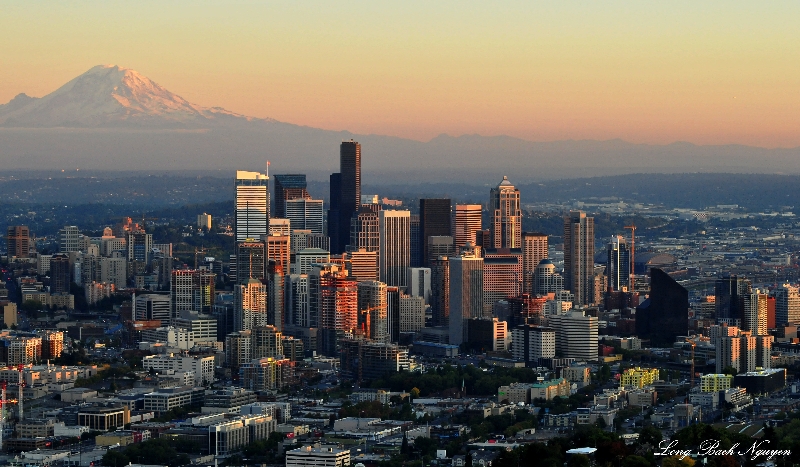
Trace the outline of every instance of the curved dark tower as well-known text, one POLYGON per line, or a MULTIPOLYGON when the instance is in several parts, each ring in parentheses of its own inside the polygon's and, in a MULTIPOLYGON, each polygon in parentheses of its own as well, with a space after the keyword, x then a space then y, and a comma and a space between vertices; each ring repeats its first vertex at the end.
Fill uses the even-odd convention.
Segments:
POLYGON ((340 254, 345 251, 350 237, 350 221, 354 214, 358 212, 361 202, 361 145, 351 139, 349 142, 342 142, 340 149, 340 174, 332 174, 330 195, 331 199, 328 223, 328 234, 330 238, 331 253, 340 254), (334 183, 334 178, 338 179, 338 183, 334 183))

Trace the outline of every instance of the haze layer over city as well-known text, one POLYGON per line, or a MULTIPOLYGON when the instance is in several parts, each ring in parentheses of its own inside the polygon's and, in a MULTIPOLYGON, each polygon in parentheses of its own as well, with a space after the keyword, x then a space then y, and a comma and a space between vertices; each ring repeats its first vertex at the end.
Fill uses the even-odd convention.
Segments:
POLYGON ((774 466, 800 462, 800 335, 800 224, 796 213, 800 190, 799 6, 794 3, 604 3, 325 2, 311 3, 169 2, 41 4, 11 1, 1 7, 0 129, 0 465, 20 466, 488 466, 774 466))

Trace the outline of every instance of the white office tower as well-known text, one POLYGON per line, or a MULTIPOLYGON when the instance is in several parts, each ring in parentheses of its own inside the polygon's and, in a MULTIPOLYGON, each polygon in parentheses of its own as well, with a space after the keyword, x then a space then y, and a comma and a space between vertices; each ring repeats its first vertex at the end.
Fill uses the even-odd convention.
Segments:
POLYGON ((555 293, 564 289, 564 281, 562 276, 556 273, 555 265, 548 259, 543 259, 536 268, 533 277, 533 293, 537 295, 545 295, 549 293, 555 293))
POLYGON ((269 234, 269 190, 268 186, 269 178, 266 174, 247 171, 237 171, 235 183, 235 219, 234 223, 235 231, 235 241, 240 242, 249 239, 258 239, 269 234))
POLYGON ((323 201, 314 199, 300 198, 285 201, 286 216, 290 221, 292 230, 302 229, 303 230, 309 230, 314 234, 323 234, 323 201))
POLYGON ((307 274, 292 274, 287 276, 286 287, 286 294, 287 324, 304 328, 317 327, 319 323, 312 323, 310 319, 309 310, 309 287, 307 274))
POLYGON ((776 299, 776 325, 779 326, 789 323, 791 324, 800 323, 800 292, 798 288, 787 284, 783 284, 775 289, 773 293, 776 299))
POLYGON ((556 350, 556 332, 553 328, 530 325, 521 325, 512 329, 512 351, 513 357, 516 361, 535 362, 538 364, 538 358, 551 358, 555 357, 556 350))
POLYGON ((313 269, 312 264, 324 264, 330 262, 330 252, 319 248, 307 248, 300 251, 295 254, 295 261, 291 266, 291 274, 308 274, 313 269))
POLYGON ((388 306, 387 301, 387 284, 377 281, 362 281, 357 284, 358 296, 358 326, 359 330, 365 337, 382 342, 388 342, 389 338, 388 306))
POLYGON ((80 251, 80 239, 81 235, 77 226, 66 226, 59 230, 59 252, 63 253, 67 253, 76 251, 80 251))
POLYGON ((466 251, 457 257, 449 258, 450 274, 450 286, 449 290, 450 302, 449 325, 449 344, 454 345, 459 345, 467 339, 467 319, 481 317, 483 312, 483 258, 476 255, 474 247, 469 251, 472 245, 468 244, 465 248, 466 251))
POLYGON ((752 332, 753 335, 768 335, 767 325, 768 297, 766 293, 760 290, 756 289, 750 294, 744 295, 743 300, 743 330, 752 332))
POLYGON ((234 286, 234 330, 237 331, 254 329, 254 327, 267 325, 267 286, 257 279, 250 278, 244 284, 234 286))
POLYGON ((407 291, 408 295, 413 296, 422 297, 426 305, 430 303, 431 287, 431 268, 414 267, 416 268, 408 268, 407 291))
POLYGON ((556 355, 565 358, 574 358, 578 360, 595 361, 598 357, 598 319, 592 316, 588 316, 581 310, 573 310, 565 314, 550 316, 548 320, 549 325, 556 330, 556 355))
POLYGON ((143 294, 135 296, 134 315, 135 321, 143 321, 160 320, 163 325, 169 324, 171 317, 171 306, 169 294, 143 294))
POLYGON ((399 298, 399 332, 416 332, 425 327, 425 313, 426 305, 422 296, 413 296, 405 294, 401 294, 399 298))
POLYGON ((381 210, 379 214, 380 245, 379 250, 379 273, 380 281, 390 286, 406 287, 406 269, 411 266, 411 224, 410 211, 388 210, 381 210))
POLYGON ((482 206, 479 204, 471 204, 469 205, 456 205, 454 213, 453 225, 454 237, 454 249, 457 254, 467 243, 475 244, 476 240, 476 232, 480 231, 482 227, 482 206))

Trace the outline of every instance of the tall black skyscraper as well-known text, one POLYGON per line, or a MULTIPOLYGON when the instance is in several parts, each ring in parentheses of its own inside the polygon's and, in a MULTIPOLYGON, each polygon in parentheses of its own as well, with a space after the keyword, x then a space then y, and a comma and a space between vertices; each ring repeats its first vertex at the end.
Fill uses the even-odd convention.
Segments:
POLYGON ((274 175, 275 197, 275 213, 274 217, 279 218, 286 218, 286 200, 310 198, 307 188, 306 174, 284 174, 282 175, 274 175))
POLYGON ((350 235, 350 221, 353 215, 357 213, 361 203, 361 147, 359 143, 352 141, 342 142, 340 149, 340 172, 330 176, 330 209, 328 213, 328 234, 330 238, 331 253, 340 254, 346 250, 350 235))
POLYGON ((671 347, 677 336, 688 334, 688 291, 662 270, 655 268, 650 268, 651 290, 649 297, 640 305, 636 309, 635 327, 637 336, 643 339, 650 339, 651 345, 659 347, 671 347))
POLYGON ((751 293, 751 284, 749 280, 735 275, 731 275, 722 278, 715 281, 715 309, 716 319, 718 323, 725 323, 731 325, 741 325, 741 321, 743 316, 743 297, 751 293))
POLYGON ((420 242, 422 250, 422 259, 425 266, 429 266, 429 255, 428 238, 432 236, 452 236, 451 225, 451 199, 420 199, 420 242))

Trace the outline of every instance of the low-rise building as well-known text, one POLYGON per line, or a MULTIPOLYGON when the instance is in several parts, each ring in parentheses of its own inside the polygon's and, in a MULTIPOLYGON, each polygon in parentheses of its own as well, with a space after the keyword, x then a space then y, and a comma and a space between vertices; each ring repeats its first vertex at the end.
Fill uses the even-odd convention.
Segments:
POLYGON ((27 419, 16 424, 16 430, 19 437, 26 438, 49 437, 54 435, 54 428, 56 423, 56 419, 27 419))
POLYGON ((340 449, 335 446, 319 446, 315 447, 305 446, 300 448, 286 452, 286 467, 346 467, 350 465, 350 449, 340 449))
POLYGON ((719 403, 719 394, 718 390, 717 392, 705 392, 693 393, 689 395, 689 401, 693 406, 701 408, 705 410, 717 410, 719 403))
POLYGON ((720 392, 720 397, 724 397, 724 402, 729 405, 732 411, 737 412, 745 409, 753 404, 752 398, 748 395, 746 389, 737 387, 735 388, 731 388, 720 392))
POLYGON ((738 374, 734 377, 734 384, 746 389, 747 393, 752 394, 768 394, 777 391, 786 387, 786 368, 775 368, 773 369, 759 369, 755 371, 738 374))
POLYGON ((591 383, 591 369, 587 366, 576 366, 574 367, 567 367, 562 369, 561 376, 569 382, 578 384, 578 387, 585 387, 591 383))
POLYGON ((256 402, 257 397, 253 391, 242 388, 227 388, 218 390, 206 390, 205 393, 202 412, 233 412, 237 411, 243 406, 256 402))
POLYGON ((659 378, 659 370, 657 369, 643 368, 637 367, 635 368, 629 368, 623 372, 620 378, 620 387, 634 387, 641 388, 645 386, 651 385, 659 378))
POLYGON ((151 435, 151 434, 148 430, 142 431, 121 430, 102 434, 96 437, 95 442, 96 446, 113 446, 115 445, 124 446, 149 440, 151 435))
POLYGON ((694 414, 694 408, 692 404, 677 404, 674 408, 674 415, 673 422, 675 427, 679 428, 687 426, 692 423, 692 421, 694 414))
POLYGON ((635 390, 627 392, 628 405, 635 407, 650 407, 654 405, 657 399, 657 392, 652 388, 645 388, 635 390))
POLYGON ((94 405, 96 406, 84 407, 78 411, 78 425, 85 426, 91 430, 100 431, 110 431, 108 430, 123 428, 126 424, 130 423, 130 409, 126 406, 118 406, 114 405, 110 406, 94 405))
POLYGON ((701 376, 700 381, 701 392, 717 392, 727 390, 732 386, 733 376, 726 374, 705 374, 701 376))
POLYGON ((244 415, 208 425, 208 438, 209 454, 216 456, 222 456, 227 455, 255 441, 267 439, 270 433, 275 431, 277 423, 272 417, 264 415, 244 415))
POLYGON ((188 356, 172 354, 160 355, 145 356, 142 363, 144 369, 159 372, 183 372, 194 371, 195 386, 206 386, 214 381, 215 360, 213 356, 188 356))
POLYGON ((507 386, 502 386, 498 388, 498 394, 497 398, 500 403, 507 401, 514 404, 522 403, 525 404, 530 404, 531 400, 531 385, 527 383, 513 383, 507 386))
POLYGON ((177 407, 188 407, 199 406, 203 403, 205 392, 203 388, 187 386, 162 388, 150 393, 145 394, 144 403, 144 410, 160 413, 166 412, 177 407))
POLYGON ((563 377, 558 379, 536 383, 531 385, 531 392, 530 396, 531 400, 540 399, 550 400, 556 397, 568 397, 570 394, 570 384, 563 377))

